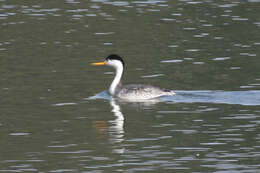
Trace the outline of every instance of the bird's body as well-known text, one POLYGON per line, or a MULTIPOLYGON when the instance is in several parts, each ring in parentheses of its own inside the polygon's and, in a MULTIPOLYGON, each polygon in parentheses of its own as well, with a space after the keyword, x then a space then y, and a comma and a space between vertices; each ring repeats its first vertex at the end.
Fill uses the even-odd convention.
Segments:
POLYGON ((151 99, 166 95, 176 95, 173 91, 150 85, 135 84, 127 85, 122 85, 120 81, 122 77, 125 64, 124 63, 123 59, 117 55, 112 54, 114 55, 109 55, 104 62, 94 63, 91 64, 94 65, 106 65, 114 67, 116 71, 116 74, 114 79, 109 88, 108 92, 113 96, 128 100, 144 100, 151 99))
POLYGON ((116 91, 116 96, 120 97, 118 98, 133 100, 143 100, 155 98, 166 95, 174 95, 174 93, 172 91, 158 87, 150 85, 136 84, 129 84, 131 85, 126 85, 121 87, 119 86, 117 93, 116 91))

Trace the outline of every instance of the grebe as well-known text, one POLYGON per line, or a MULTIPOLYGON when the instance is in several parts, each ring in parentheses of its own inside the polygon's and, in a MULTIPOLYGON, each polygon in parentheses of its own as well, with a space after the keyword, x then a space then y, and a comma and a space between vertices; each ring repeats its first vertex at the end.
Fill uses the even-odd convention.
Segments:
POLYGON ((116 69, 116 74, 110 86, 108 91, 110 95, 121 98, 121 99, 134 100, 143 100, 156 98, 161 96, 170 95, 176 95, 173 91, 154 86, 148 85, 137 84, 125 85, 123 86, 120 81, 124 70, 125 64, 122 58, 119 56, 115 54, 111 54, 102 62, 93 63, 91 64, 95 66, 106 65, 111 66, 116 69))

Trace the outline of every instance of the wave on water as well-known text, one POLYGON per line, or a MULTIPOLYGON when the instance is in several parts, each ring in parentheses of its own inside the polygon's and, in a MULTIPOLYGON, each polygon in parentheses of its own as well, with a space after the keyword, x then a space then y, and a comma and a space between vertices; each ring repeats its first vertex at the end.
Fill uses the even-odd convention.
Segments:
MULTIPOLYGON (((260 90, 240 91, 223 91, 201 90, 187 91, 185 90, 176 90, 178 91, 173 91, 177 94, 173 96, 165 96, 161 97, 159 102, 164 102, 185 103, 207 103, 226 104, 234 104, 245 105, 249 105, 253 106, 260 105, 260 90)), ((99 93, 94 96, 87 98, 87 100, 103 99, 110 100, 111 100, 111 96, 106 92, 108 91, 104 91, 100 93, 99 93)), ((142 100, 142 102, 147 102, 144 100, 142 100)), ((135 102, 137 101, 132 101, 135 102)))
POLYGON ((248 105, 252 105, 252 106, 256 105, 260 105, 260 90, 240 91, 219 91, 203 90, 189 91, 179 90, 174 92, 177 94, 174 96, 167 96, 163 97, 163 101, 167 101, 179 103, 207 103, 226 104, 233 104, 248 105))

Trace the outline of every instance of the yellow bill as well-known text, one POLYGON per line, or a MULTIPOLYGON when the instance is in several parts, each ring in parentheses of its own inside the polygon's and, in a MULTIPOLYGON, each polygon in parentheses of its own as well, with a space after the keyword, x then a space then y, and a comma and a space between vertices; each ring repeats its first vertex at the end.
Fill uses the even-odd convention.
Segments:
POLYGON ((106 64, 105 60, 104 62, 101 62, 91 63, 91 65, 96 66, 101 66, 106 64))

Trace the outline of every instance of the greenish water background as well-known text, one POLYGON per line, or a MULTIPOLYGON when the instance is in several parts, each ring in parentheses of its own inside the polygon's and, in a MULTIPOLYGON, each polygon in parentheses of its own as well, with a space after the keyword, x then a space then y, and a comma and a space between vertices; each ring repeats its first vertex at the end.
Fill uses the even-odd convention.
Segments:
POLYGON ((260 140, 259 131, 259 90, 260 16, 259 10, 260 4, 259 0, 239 1, 188 1, 184 0, 172 1, 161 0, 135 1, 110 1, 102 0, 80 1, 73 0, 61 1, 34 1, 26 2, 1 0, 0 5, 0 71, 1 75, 0 90, 0 172, 162 172, 259 172, 259 144, 260 140), (154 103, 124 103, 106 99, 86 100, 88 98, 107 89, 113 77, 113 69, 91 67, 90 63, 101 60, 110 53, 116 53, 124 57, 127 64, 124 80, 125 83, 147 83, 175 90, 179 93, 176 97, 165 98, 164 102, 154 103))

